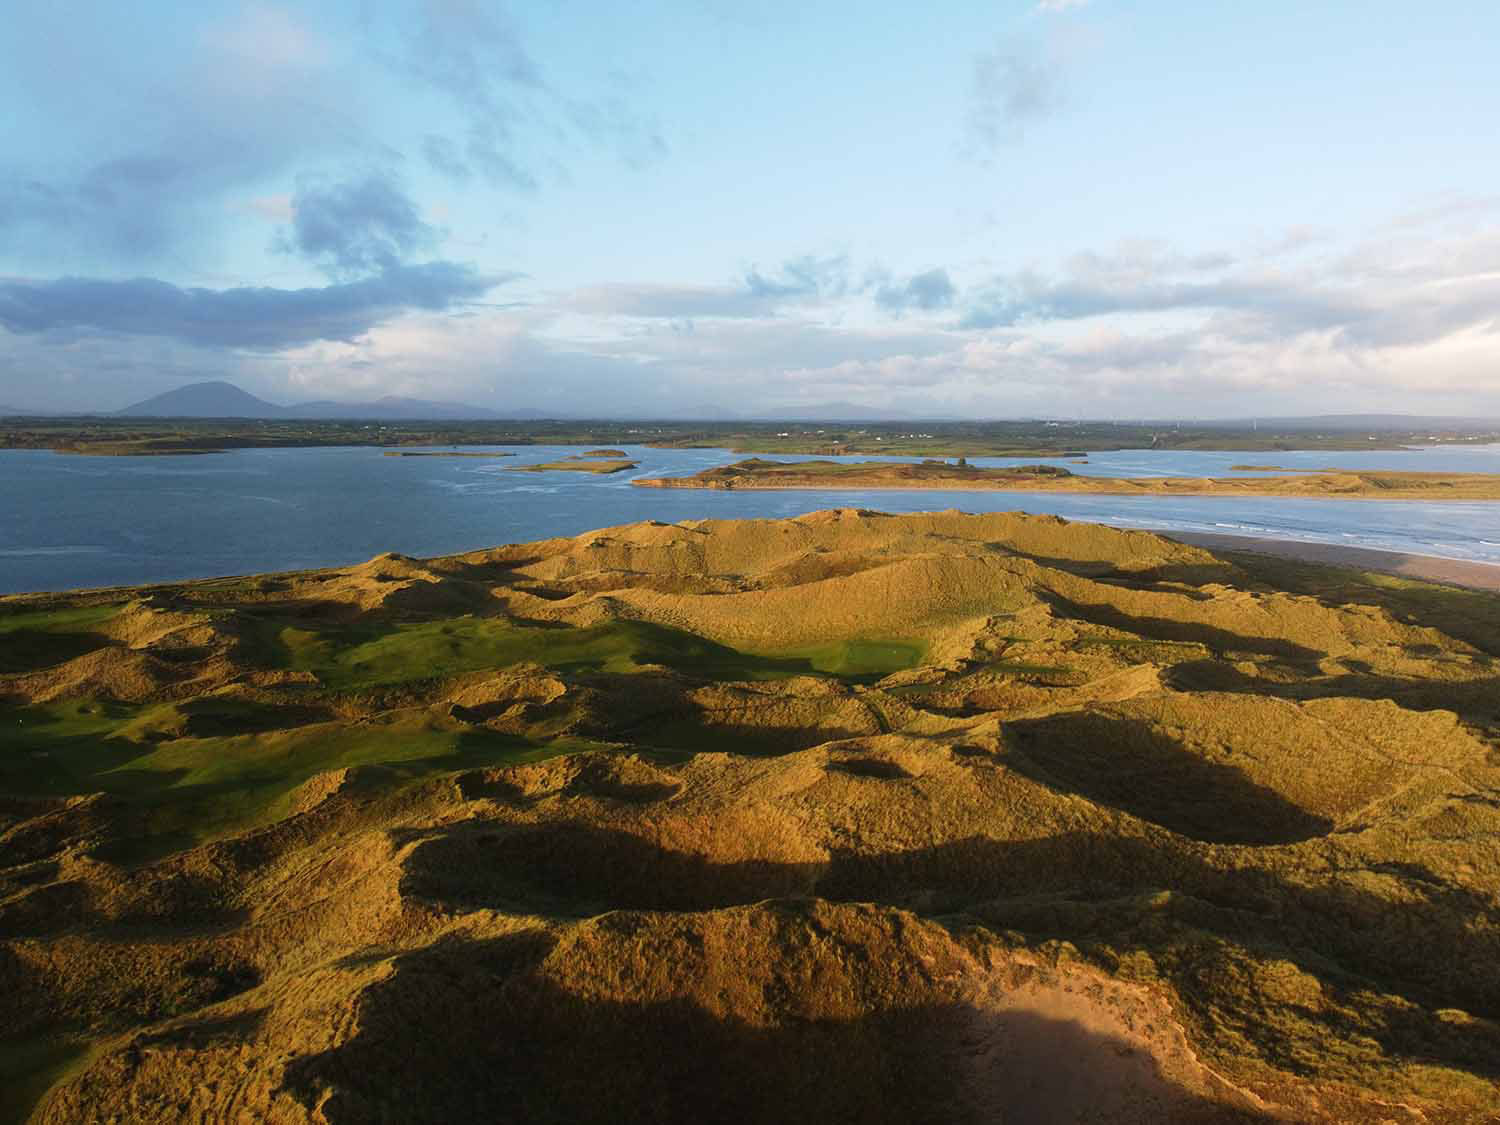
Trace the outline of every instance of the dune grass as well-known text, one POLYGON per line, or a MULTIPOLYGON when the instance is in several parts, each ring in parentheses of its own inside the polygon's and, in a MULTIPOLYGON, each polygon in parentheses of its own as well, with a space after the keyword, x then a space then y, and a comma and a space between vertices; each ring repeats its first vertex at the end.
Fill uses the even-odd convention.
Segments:
POLYGON ((404 712, 388 720, 373 719, 354 723, 326 722, 233 735, 152 739, 151 734, 172 717, 176 705, 136 706, 110 702, 77 700, 0 711, 6 730, 0 761, 0 789, 56 798, 99 792, 134 804, 143 815, 142 836, 123 858, 144 858, 269 823, 288 814, 292 792, 305 780, 324 771, 363 765, 381 765, 398 781, 469 768, 517 763, 597 748, 595 743, 567 738, 536 742, 465 725, 428 710, 404 712))

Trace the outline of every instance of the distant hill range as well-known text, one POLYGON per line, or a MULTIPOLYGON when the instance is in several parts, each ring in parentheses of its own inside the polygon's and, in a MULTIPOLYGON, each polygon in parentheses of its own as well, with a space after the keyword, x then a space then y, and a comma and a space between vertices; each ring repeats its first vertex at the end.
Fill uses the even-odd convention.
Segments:
MULTIPOLYGON (((221 419, 416 421, 517 421, 624 418, 721 423, 816 423, 884 425, 958 422, 1048 422, 1046 418, 997 418, 948 414, 919 415, 843 402, 733 410, 705 403, 655 414, 614 412, 594 414, 576 410, 550 411, 527 408, 498 411, 466 404, 387 396, 368 402, 339 402, 323 400, 283 406, 262 399, 224 381, 205 381, 180 387, 119 410, 114 416, 131 417, 221 419)), ((1367 431, 1408 435, 1490 433, 1500 429, 1500 419, 1488 418, 1373 413, 1249 418, 1179 419, 1145 416, 1140 418, 1051 420, 1064 427, 1121 426, 1155 428, 1259 430, 1266 433, 1367 431)), ((41 412, 0 405, 0 415, 37 415, 41 412)))
POLYGON ((541 418, 547 415, 534 410, 519 410, 506 414, 471 405, 386 396, 371 402, 337 402, 324 400, 284 406, 265 401, 227 382, 210 381, 192 384, 158 395, 120 410, 117 414, 126 417, 318 420, 341 419, 380 420, 493 420, 505 418, 541 418))
MULTIPOLYGON (((338 402, 323 400, 285 406, 271 403, 222 380, 189 384, 116 411, 118 416, 168 418, 321 420, 342 419, 377 420, 531 420, 583 416, 576 412, 562 414, 524 408, 501 412, 470 405, 388 396, 369 402, 338 402)), ((762 412, 741 413, 706 404, 670 413, 670 417, 699 421, 774 420, 812 422, 898 422, 906 419, 900 413, 841 402, 798 408, 772 408, 762 412)))

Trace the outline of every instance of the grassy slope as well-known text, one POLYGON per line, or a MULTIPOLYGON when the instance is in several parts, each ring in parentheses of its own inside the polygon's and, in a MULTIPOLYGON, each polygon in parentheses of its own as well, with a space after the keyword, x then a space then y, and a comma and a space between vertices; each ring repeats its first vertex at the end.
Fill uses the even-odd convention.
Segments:
MULTIPOLYGON (((350 721, 310 721, 295 725, 298 706, 278 707, 212 696, 177 703, 135 704, 87 699, 0 708, 5 750, 0 751, 0 792, 60 797, 101 792, 139 805, 145 816, 140 857, 215 839, 286 815, 286 798, 299 783, 325 770, 378 763, 410 778, 485 765, 510 764, 593 747, 575 737, 534 741, 467 726, 428 706, 406 706, 350 721)), ((866 682, 920 662, 924 649, 914 641, 842 640, 791 651, 744 653, 673 628, 624 620, 589 628, 530 628, 495 619, 468 617, 417 622, 380 622, 311 628, 272 618, 258 620, 249 647, 262 666, 312 673, 319 687, 296 700, 302 712, 319 703, 360 707, 405 702, 453 677, 526 663, 568 674, 629 674, 651 666, 665 666, 710 679, 762 681, 812 674, 866 682)), ((116 614, 114 605, 0 617, 0 631, 12 672, 43 668, 105 642, 80 630, 116 614)))

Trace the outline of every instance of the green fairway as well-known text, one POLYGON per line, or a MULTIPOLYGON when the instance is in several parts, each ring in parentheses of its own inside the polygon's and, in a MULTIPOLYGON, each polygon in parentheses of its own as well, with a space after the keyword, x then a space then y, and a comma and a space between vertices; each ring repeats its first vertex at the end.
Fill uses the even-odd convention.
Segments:
POLYGON ((464 725, 422 709, 354 723, 325 723, 220 737, 179 737, 155 742, 150 735, 174 710, 173 704, 142 707, 91 701, 72 701, 0 711, 6 734, 0 758, 0 786, 6 794, 59 797, 101 792, 137 805, 143 815, 142 836, 130 850, 131 857, 151 855, 241 831, 286 816, 292 791, 308 778, 325 771, 360 765, 383 765, 398 780, 475 767, 516 763, 595 748, 596 744, 574 738, 536 742, 464 725))
POLYGON ((854 682, 874 682, 896 672, 916 667, 924 657, 926 649, 921 642, 906 640, 846 639, 812 647, 779 651, 776 655, 782 661, 805 661, 805 672, 825 674, 854 682))
MULTIPOLYGON (((141 859, 246 830, 288 815, 296 786, 323 771, 378 764, 397 781, 479 766, 509 764, 598 747, 594 741, 548 736, 566 725, 569 715, 528 724, 526 738, 456 719, 430 701, 442 682, 529 663, 563 676, 627 676, 652 668, 667 667, 693 679, 766 681, 810 674, 868 683, 921 662, 924 645, 900 639, 846 639, 790 650, 745 652, 669 626, 621 619, 590 627, 521 625, 507 618, 462 617, 420 622, 384 620, 308 624, 274 608, 209 609, 234 614, 238 659, 254 667, 309 672, 316 682, 296 691, 253 695, 223 691, 141 705, 89 697, 0 708, 0 792, 18 796, 61 797, 102 793, 133 806, 136 838, 128 848, 110 845, 114 859, 141 859)), ((0 617, 0 647, 7 672, 30 672, 113 642, 89 630, 116 615, 122 607, 108 604, 0 617)), ((784 738, 718 731, 714 739, 738 738, 749 753, 786 747, 784 738)), ((664 749, 701 745, 702 731, 648 742, 664 749)))
POLYGON ((628 674, 647 666, 663 666, 704 678, 764 680, 819 673, 850 679, 876 678, 914 665, 922 658, 922 646, 913 642, 850 640, 809 648, 752 653, 743 652, 678 629, 637 621, 616 621, 586 628, 521 626, 504 619, 462 618, 411 624, 331 627, 315 630, 297 626, 282 627, 274 636, 281 666, 309 672, 330 689, 348 690, 446 678, 528 662, 562 672, 601 672, 628 674))
POLYGON ((0 615, 0 674, 31 671, 73 659, 102 646, 108 640, 91 629, 115 617, 120 608, 117 604, 16 614, 0 615))

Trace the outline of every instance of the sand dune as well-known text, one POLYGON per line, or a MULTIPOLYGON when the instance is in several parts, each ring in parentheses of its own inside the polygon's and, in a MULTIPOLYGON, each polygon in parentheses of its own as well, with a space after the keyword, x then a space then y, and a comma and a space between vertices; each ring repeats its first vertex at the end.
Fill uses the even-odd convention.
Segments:
POLYGON ((428 561, 388 555, 357 567, 121 592, 0 599, 5 730, 12 731, 0 817, 0 1060, 10 1059, 7 1111, 45 1121, 787 1120, 1469 1122, 1500 1114, 1500 765, 1495 659, 1500 659, 1500 602, 1487 594, 1297 566, 1043 516, 887 515, 845 508, 792 520, 643 524, 428 561))

